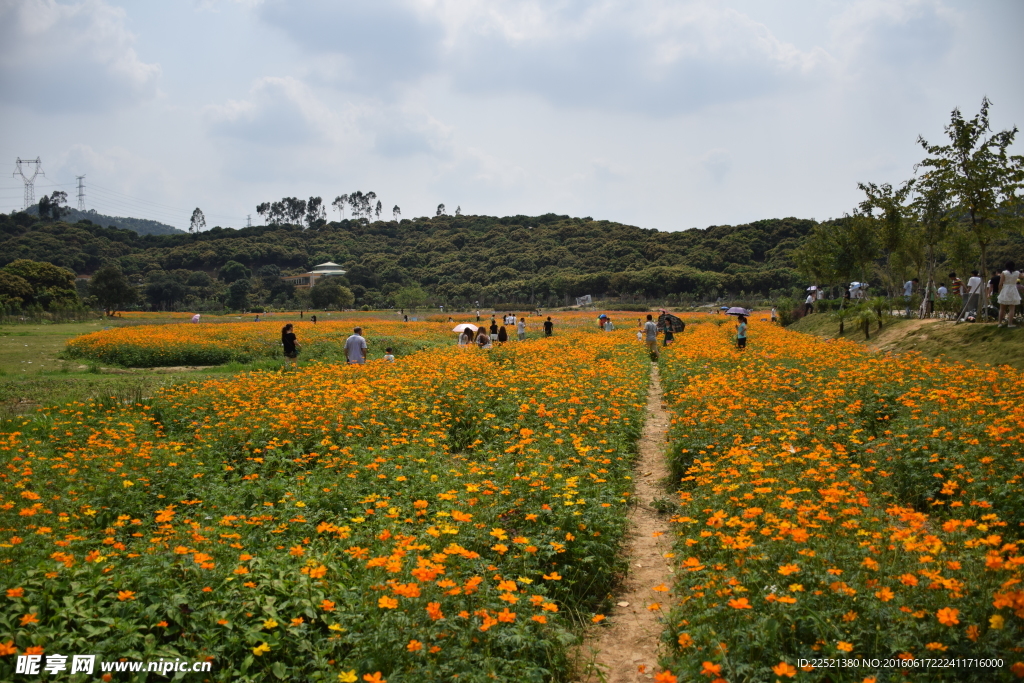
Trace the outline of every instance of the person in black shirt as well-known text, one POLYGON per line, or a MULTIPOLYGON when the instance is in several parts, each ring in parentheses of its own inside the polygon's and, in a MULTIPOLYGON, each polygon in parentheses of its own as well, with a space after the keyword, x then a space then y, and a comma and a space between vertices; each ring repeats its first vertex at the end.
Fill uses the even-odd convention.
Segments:
POLYGON ((553 333, 553 324, 550 315, 543 324, 545 337, 551 337, 553 333))
POLYGON ((289 323, 282 328, 282 340, 284 360, 284 369, 286 371, 290 362, 294 367, 297 367, 297 358, 300 347, 296 341, 296 336, 293 331, 293 325, 289 323))
POLYGON ((494 342, 498 340, 498 326, 496 322, 496 319, 492 317, 491 323, 489 327, 489 332, 491 341, 494 342))

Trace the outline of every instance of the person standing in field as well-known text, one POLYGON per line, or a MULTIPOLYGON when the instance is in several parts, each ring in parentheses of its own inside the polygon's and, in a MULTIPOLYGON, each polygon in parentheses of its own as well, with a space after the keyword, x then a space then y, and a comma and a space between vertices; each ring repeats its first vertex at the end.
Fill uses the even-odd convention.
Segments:
POLYGON ((658 360, 659 356, 659 352, 657 342, 657 337, 658 329, 657 325, 653 320, 653 316, 648 314, 643 330, 645 338, 645 344, 650 353, 652 361, 658 360))
POLYGON ((998 302, 1000 306, 999 313, 999 326, 1016 327, 1013 322, 1016 306, 1021 303, 1021 297, 1017 287, 1017 283, 1020 277, 1020 271, 1016 270, 1014 262, 1010 261, 1006 265, 1004 270, 1000 275, 998 302))
POLYGON ((289 323, 282 328, 281 338, 283 347, 284 363, 283 371, 286 371, 290 363, 295 369, 297 366, 297 358, 300 347, 296 340, 296 336, 293 331, 293 325, 289 323))
POLYGON ((352 335, 346 340, 345 345, 346 356, 348 364, 361 364, 365 363, 367 352, 367 344, 366 340, 362 335, 362 327, 356 327, 352 335))
POLYGON ((967 282, 964 306, 964 314, 962 319, 966 319, 972 315, 977 315, 982 285, 982 281, 977 270, 972 270, 972 275, 967 282))
POLYGON ((546 337, 551 337, 553 334, 553 323, 549 315, 544 323, 544 333, 546 337))
POLYGON ((778 315, 777 308, 776 306, 773 306, 771 310, 771 322, 773 323, 777 323, 778 319, 778 315))
POLYGON ((508 341, 508 334, 505 326, 503 324, 499 329, 497 336, 497 341, 500 343, 504 343, 508 341))
POLYGON ((517 324, 517 328, 518 338, 520 342, 526 340, 526 325, 527 325, 525 317, 521 317, 517 324))
POLYGON ((482 349, 490 349, 492 346, 489 335, 485 327, 481 326, 478 330, 476 337, 476 344, 482 349))
POLYGON ((490 338, 492 342, 498 341, 498 326, 496 322, 496 318, 492 317, 492 319, 489 328, 490 338))
POLYGON ((746 317, 742 315, 738 316, 737 335, 737 349, 745 349, 747 337, 747 329, 748 325, 746 317))

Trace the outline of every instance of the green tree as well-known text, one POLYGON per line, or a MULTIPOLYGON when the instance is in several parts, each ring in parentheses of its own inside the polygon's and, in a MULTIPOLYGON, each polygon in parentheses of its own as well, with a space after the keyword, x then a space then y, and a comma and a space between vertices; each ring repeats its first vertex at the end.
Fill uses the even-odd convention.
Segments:
POLYGON ((197 233, 202 231, 206 226, 205 217, 201 209, 197 207, 192 214, 190 222, 189 233, 197 233))
POLYGON ((30 283, 20 276, 0 270, 0 307, 12 307, 16 309, 21 307, 26 304, 31 303, 33 297, 34 291, 30 283))
POLYGON ((248 279, 239 279, 232 282, 228 289, 228 295, 226 303, 228 307, 234 310, 243 310, 248 308, 248 297, 251 287, 251 285, 248 279))
POLYGON ((230 260, 221 267, 219 271, 219 277, 227 283, 230 284, 242 279, 246 279, 251 277, 251 271, 242 264, 234 260, 230 260))
POLYGON ((929 156, 918 164, 918 168, 924 168, 935 184, 943 186, 955 208, 955 217, 965 222, 974 236, 980 252, 982 279, 987 280, 987 251, 992 242, 1005 234, 1010 226, 1019 227, 1022 217, 1018 209, 1021 198, 1019 194, 1024 182, 1024 157, 1007 153, 1019 129, 1015 127, 992 134, 989 118, 990 102, 986 96, 982 102, 979 114, 969 120, 965 119, 958 108, 952 111, 950 123, 944 129, 950 143, 943 145, 933 145, 920 136, 918 142, 929 156))
POLYGON ((104 309, 107 315, 111 315, 116 309, 135 303, 137 296, 137 292, 128 279, 116 264, 107 264, 96 271, 89 284, 89 292, 104 309))
POLYGON ((890 294, 895 294, 902 282, 908 264, 912 261, 910 247, 908 219, 913 216, 908 203, 915 181, 910 179, 895 189, 891 184, 858 183, 858 188, 865 192, 866 198, 859 206, 863 215, 875 218, 879 229, 880 240, 886 261, 884 270, 890 294), (880 212, 876 218, 874 211, 880 212))
POLYGON ((58 220, 71 211, 66 207, 67 197, 66 191, 53 191, 49 196, 43 195, 38 203, 39 216, 44 219, 49 218, 53 220, 58 220))
POLYGON ((27 281, 33 290, 33 302, 41 305, 45 308, 72 306, 79 304, 80 300, 75 285, 75 274, 71 271, 46 262, 40 262, 24 259, 18 259, 5 266, 3 270, 27 281))
POLYGON ((352 291, 333 278, 327 277, 320 279, 310 290, 310 300, 313 307, 319 309, 333 306, 339 309, 351 308, 355 301, 355 297, 352 291))
POLYGON ((402 287, 393 294, 395 305, 402 309, 415 309, 423 306, 426 301, 427 297, 426 293, 417 285, 402 287))

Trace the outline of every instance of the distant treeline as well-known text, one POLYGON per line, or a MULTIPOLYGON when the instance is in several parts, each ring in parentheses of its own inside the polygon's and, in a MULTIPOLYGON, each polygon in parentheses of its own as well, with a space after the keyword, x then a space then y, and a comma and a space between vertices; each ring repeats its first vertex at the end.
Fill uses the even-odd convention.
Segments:
POLYGON ((364 217, 305 228, 298 225, 272 225, 238 229, 216 228, 196 234, 144 235, 87 222, 45 221, 23 212, 0 217, 0 266, 17 259, 45 261, 88 276, 105 264, 114 264, 136 285, 155 294, 141 299, 160 307, 186 306, 199 300, 227 299, 227 284, 238 280, 238 263, 253 281, 245 301, 251 306, 280 305, 296 300, 294 290, 271 285, 278 274, 302 273, 320 262, 335 261, 348 270, 345 283, 356 297, 355 305, 392 306, 399 290, 419 289, 432 303, 465 304, 511 303, 561 305, 583 294, 654 299, 697 299, 732 293, 769 295, 773 290, 789 290, 802 282, 791 256, 815 225, 815 221, 790 218, 672 232, 648 230, 613 222, 551 214, 540 216, 449 216, 372 222, 364 217), (226 265, 232 276, 222 277, 226 265))
MULTIPOLYGON (((154 220, 128 217, 120 217, 101 214, 92 209, 84 211, 64 206, 61 210, 63 220, 69 223, 74 223, 82 220, 86 220, 94 224, 130 230, 141 235, 185 234, 185 232, 174 227, 154 220)), ((39 205, 34 205, 25 210, 30 214, 39 215, 39 205)))

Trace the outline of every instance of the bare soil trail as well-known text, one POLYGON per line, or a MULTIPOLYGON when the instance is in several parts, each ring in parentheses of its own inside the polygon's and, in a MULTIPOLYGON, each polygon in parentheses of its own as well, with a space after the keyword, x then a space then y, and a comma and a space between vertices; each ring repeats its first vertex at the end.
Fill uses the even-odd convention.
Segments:
POLYGON ((646 419, 640 443, 639 461, 634 475, 636 481, 634 504, 630 514, 623 552, 629 563, 629 570, 614 600, 615 607, 604 624, 594 627, 579 651, 581 681, 587 682, 630 683, 651 681, 656 670, 662 627, 661 617, 667 610, 673 582, 673 560, 663 557, 672 550, 667 517, 658 513, 651 504, 655 499, 668 497, 663 484, 670 474, 664 458, 665 435, 669 426, 669 417, 661 403, 662 393, 657 365, 652 365, 646 419))

